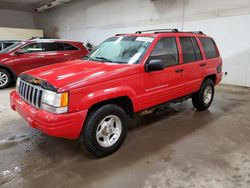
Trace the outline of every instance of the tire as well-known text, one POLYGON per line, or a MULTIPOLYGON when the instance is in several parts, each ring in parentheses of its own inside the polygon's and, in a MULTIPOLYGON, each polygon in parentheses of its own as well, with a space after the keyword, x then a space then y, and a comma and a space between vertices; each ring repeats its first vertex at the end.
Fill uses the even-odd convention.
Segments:
POLYGON ((199 91, 192 96, 192 100, 193 106, 198 110, 196 111, 201 111, 205 110, 210 107, 211 104, 213 100, 214 96, 214 84, 212 80, 208 79, 204 81, 199 91))
POLYGON ((5 88, 9 86, 12 80, 11 77, 11 75, 7 70, 0 68, 0 89, 1 89, 5 88))
POLYGON ((84 128, 81 134, 80 140, 81 142, 81 146, 94 156, 99 158, 107 156, 117 151, 123 142, 126 136, 127 132, 128 115, 125 112, 121 107, 115 104, 106 104, 92 111, 88 116, 85 123, 84 128))

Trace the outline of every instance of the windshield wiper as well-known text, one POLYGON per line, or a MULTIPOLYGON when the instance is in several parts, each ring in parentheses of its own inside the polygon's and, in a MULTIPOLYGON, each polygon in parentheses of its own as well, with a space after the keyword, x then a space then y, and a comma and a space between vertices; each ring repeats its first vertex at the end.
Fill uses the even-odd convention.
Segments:
POLYGON ((84 59, 91 59, 91 57, 87 55, 82 58, 84 59))
POLYGON ((104 57, 95 57, 95 59, 98 59, 103 60, 107 62, 113 62, 113 61, 104 57))

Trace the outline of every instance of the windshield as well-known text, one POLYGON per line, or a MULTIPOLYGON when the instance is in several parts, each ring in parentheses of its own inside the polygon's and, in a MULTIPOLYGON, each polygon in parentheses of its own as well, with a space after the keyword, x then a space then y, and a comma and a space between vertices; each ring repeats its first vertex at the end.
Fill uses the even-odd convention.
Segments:
POLYGON ((20 46, 21 45, 25 43, 21 42, 16 42, 18 43, 13 44, 6 48, 1 51, 0 52, 1 53, 8 53, 20 46))
POLYGON ((138 64, 151 43, 155 39, 152 37, 147 37, 127 36, 122 36, 118 37, 113 37, 106 40, 102 43, 96 48, 87 56, 83 59, 85 59, 93 61, 98 61, 114 63, 127 64, 138 64))

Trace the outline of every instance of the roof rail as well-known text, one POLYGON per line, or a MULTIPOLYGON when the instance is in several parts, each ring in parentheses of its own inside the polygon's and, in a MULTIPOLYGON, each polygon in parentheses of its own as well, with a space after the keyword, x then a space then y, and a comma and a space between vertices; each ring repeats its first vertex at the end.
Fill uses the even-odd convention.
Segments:
POLYGON ((184 31, 184 33, 190 33, 201 34, 205 34, 201 31, 184 31))
POLYGON ((127 35, 129 33, 119 33, 114 36, 117 36, 127 35))
MULTIPOLYGON (((190 33, 199 34, 206 35, 201 31, 180 31, 177 29, 153 29, 151 30, 146 30, 136 31, 135 34, 140 34, 150 32, 154 32, 154 34, 164 33, 168 32, 181 33, 190 33)), ((114 36, 118 36, 125 35, 127 34, 117 34, 114 36)))
POLYGON ((157 31, 165 32, 163 31, 168 32, 179 32, 178 29, 154 29, 152 30, 148 30, 136 31, 135 34, 139 34, 147 32, 153 32, 157 33, 157 31))

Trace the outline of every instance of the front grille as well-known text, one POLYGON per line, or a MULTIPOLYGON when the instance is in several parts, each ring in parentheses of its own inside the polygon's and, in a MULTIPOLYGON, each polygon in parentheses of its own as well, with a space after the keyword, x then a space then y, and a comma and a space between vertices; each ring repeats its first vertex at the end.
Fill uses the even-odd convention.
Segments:
POLYGON ((44 90, 40 87, 33 85, 22 80, 20 80, 19 89, 18 87, 18 92, 22 99, 24 100, 28 103, 35 107, 40 108, 41 106, 41 102, 43 91, 44 90))

